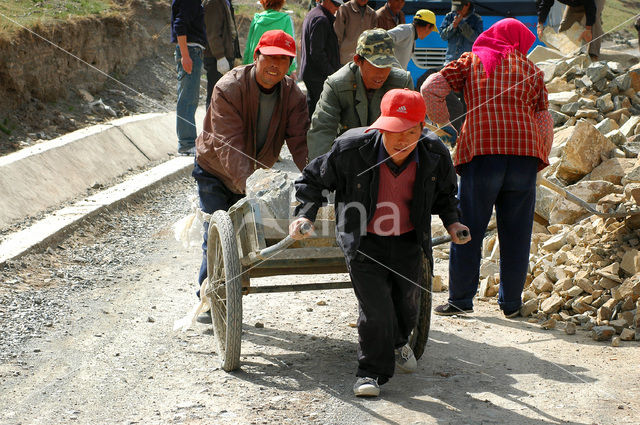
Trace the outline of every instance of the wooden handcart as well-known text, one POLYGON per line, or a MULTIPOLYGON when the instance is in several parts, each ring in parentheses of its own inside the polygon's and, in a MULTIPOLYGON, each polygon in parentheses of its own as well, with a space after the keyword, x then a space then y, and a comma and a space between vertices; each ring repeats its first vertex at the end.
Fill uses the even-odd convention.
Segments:
MULTIPOLYGON (((242 295, 279 292, 338 289, 351 287, 351 281, 262 286, 251 286, 251 278, 280 275, 346 273, 347 269, 343 253, 337 244, 335 236, 335 221, 331 219, 317 219, 315 223, 315 235, 302 241, 293 241, 288 236, 289 220, 268 218, 262 214, 258 200, 245 198, 227 211, 217 211, 211 215, 209 222, 207 264, 208 280, 204 293, 210 304, 215 338, 222 369, 226 371, 237 370, 240 365, 242 322, 242 295)), ((431 293, 432 275, 429 261, 425 259, 422 273, 418 323, 411 334, 409 342, 417 359, 423 354, 428 337, 432 302, 431 293)))

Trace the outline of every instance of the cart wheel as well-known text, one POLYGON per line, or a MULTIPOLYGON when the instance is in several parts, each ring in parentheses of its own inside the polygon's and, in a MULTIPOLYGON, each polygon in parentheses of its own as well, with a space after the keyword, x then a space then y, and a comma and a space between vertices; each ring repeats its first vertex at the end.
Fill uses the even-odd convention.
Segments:
POLYGON ((417 360, 420 358, 424 352, 425 347, 428 339, 430 324, 432 301, 432 280, 431 269, 429 260, 425 257, 423 260, 423 265, 422 288, 419 303, 419 311, 417 324, 409 338, 409 343, 417 360))
POLYGON ((240 362, 242 322, 241 266, 232 222, 227 212, 220 210, 211 215, 208 234, 207 269, 209 287, 206 295, 211 308, 213 327, 222 369, 226 371, 231 371, 239 368, 240 362))

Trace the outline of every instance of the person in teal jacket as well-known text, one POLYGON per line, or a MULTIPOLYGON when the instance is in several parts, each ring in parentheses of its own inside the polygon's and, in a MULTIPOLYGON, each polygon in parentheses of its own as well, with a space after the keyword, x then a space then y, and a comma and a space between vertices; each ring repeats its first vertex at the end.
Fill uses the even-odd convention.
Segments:
MULTIPOLYGON (((287 13, 279 11, 281 10, 286 0, 259 0, 265 11, 260 13, 256 13, 251 23, 247 38, 243 59, 243 64, 249 64, 254 62, 254 51, 262 34, 267 31, 277 29, 282 30, 290 35, 295 39, 292 17, 287 13)), ((295 57, 290 67, 288 74, 290 75, 296 70, 297 66, 295 57)))

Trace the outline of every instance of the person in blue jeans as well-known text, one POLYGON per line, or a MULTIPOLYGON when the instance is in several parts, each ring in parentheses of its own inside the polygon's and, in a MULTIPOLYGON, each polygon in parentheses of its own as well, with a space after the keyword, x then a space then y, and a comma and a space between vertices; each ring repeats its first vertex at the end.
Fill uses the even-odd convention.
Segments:
MULTIPOLYGON (((302 170, 307 163, 308 152, 306 143, 309 121, 306 98, 293 79, 286 75, 296 53, 295 39, 281 30, 270 30, 263 34, 254 51, 254 64, 236 67, 223 75, 213 88, 210 106, 206 113, 202 131, 196 140, 196 157, 192 175, 197 183, 201 209, 206 213, 211 214, 218 210, 226 211, 246 194, 246 180, 257 168, 271 168, 276 162, 282 147, 285 142, 298 169, 302 170)), ((201 264, 198 281, 200 287, 207 277, 207 258, 208 222, 205 221, 201 264)), ((197 318, 199 322, 210 323, 210 315, 205 314, 197 318)))
POLYGON ((468 0, 457 0, 452 3, 452 11, 447 14, 440 25, 439 30, 441 38, 448 43, 445 58, 445 64, 457 59, 465 52, 471 51, 472 46, 476 39, 483 31, 483 22, 481 17, 474 10, 473 4, 468 0))
POLYGON ((177 77, 177 87, 176 130, 178 141, 178 153, 184 155, 195 155, 195 140, 197 136, 195 121, 195 114, 199 100, 200 81, 203 59, 203 51, 207 43, 204 20, 204 13, 200 0, 173 0, 171 10, 171 42, 176 43, 175 54, 177 77))
MULTIPOLYGON (((471 51, 472 46, 476 39, 483 31, 483 22, 481 16, 475 13, 473 3, 469 0, 454 0, 452 3, 452 10, 444 18, 439 28, 441 38, 448 43, 445 55, 445 65, 452 61, 456 60, 465 52, 471 51)), ((464 123, 467 110, 462 92, 451 92, 446 99, 451 118, 452 124, 459 134, 464 123)))

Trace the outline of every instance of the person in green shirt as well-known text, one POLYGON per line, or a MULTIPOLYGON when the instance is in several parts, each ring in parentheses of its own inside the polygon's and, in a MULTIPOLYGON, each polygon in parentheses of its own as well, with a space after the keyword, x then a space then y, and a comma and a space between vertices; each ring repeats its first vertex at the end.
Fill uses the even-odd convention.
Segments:
MULTIPOLYGON (((243 57, 243 63, 248 64, 253 63, 253 54, 260 38, 266 31, 278 29, 282 30, 290 35, 295 39, 292 17, 288 13, 280 11, 284 5, 285 0, 259 0, 265 11, 255 14, 250 26, 243 57)), ((297 67, 295 57, 289 69, 288 75, 293 74, 297 67)))

